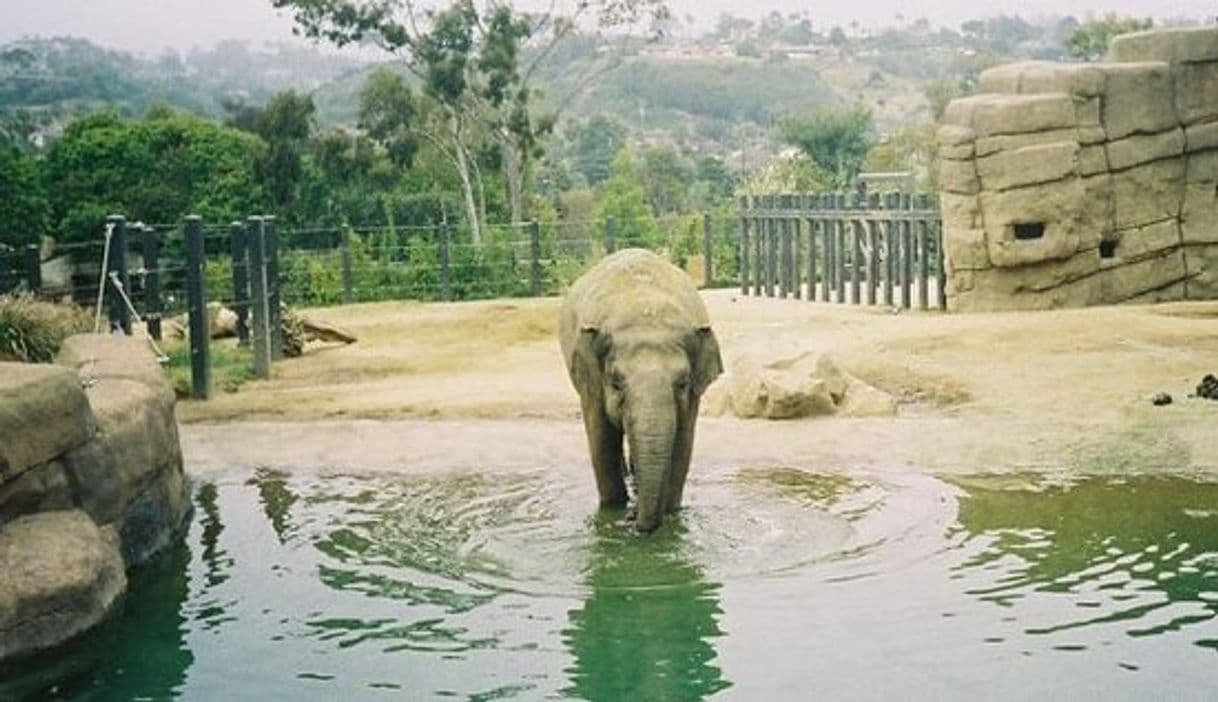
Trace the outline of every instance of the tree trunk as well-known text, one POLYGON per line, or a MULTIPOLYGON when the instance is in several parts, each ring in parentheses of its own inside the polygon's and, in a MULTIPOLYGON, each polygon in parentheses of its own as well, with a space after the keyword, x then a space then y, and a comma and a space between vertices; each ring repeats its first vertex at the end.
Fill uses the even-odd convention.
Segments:
POLYGON ((457 137, 455 141, 455 148, 458 173, 462 185, 463 197, 468 222, 470 226, 472 243, 476 246, 480 246, 482 242, 481 229, 481 219, 475 199, 474 188, 470 171, 470 163, 464 146, 457 137))
POLYGON ((524 221, 525 216, 523 202, 524 192, 524 170, 525 166, 523 157, 519 150, 509 141, 504 141, 501 149, 503 161, 503 170, 506 183, 507 196, 510 210, 511 221, 515 223, 524 221))

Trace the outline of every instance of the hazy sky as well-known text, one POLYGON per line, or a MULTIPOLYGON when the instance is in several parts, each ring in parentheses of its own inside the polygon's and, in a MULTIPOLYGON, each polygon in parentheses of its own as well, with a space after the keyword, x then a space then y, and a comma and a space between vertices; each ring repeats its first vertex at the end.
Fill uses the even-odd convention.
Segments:
MULTIPOLYGON (((28 35, 80 35, 103 45, 152 53, 168 45, 184 50, 196 45, 209 45, 226 38, 258 40, 291 40, 291 19, 275 12, 268 0, 0 0, 0 42, 28 35)), ((1218 0, 916 0, 864 0, 860 2, 813 3, 808 0, 668 0, 676 15, 692 14, 708 22, 722 12, 754 17, 776 9, 782 12, 807 11, 819 26, 847 25, 854 20, 865 26, 892 24, 897 13, 909 20, 924 16, 937 25, 957 26, 965 19, 1000 14, 1085 16, 1113 11, 1141 16, 1206 18, 1218 14, 1218 0)))

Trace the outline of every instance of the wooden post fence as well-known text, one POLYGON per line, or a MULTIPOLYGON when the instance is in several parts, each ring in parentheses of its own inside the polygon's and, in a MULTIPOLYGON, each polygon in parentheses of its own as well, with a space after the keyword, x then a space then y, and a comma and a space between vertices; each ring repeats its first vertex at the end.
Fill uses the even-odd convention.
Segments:
POLYGON ((201 218, 195 214, 185 218, 184 228, 187 259, 186 278, 191 369, 191 398, 205 400, 209 398, 211 393, 210 329, 204 273, 205 259, 205 244, 201 218))
POLYGON ((845 304, 913 307, 916 296, 918 310, 945 309, 943 295, 944 277, 940 219, 932 197, 898 193, 874 194, 821 193, 801 195, 759 195, 738 200, 740 289, 743 294, 845 304))

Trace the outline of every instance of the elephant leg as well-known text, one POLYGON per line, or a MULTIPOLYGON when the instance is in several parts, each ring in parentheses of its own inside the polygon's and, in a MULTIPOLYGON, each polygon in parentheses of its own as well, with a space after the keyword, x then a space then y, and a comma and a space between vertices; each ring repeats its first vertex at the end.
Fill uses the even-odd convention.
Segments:
POLYGON ((695 425, 698 414, 698 399, 694 399, 690 404, 688 417, 683 418, 679 425, 674 440, 673 455, 668 487, 666 494, 668 500, 664 511, 671 513, 678 511, 681 507, 683 496, 683 490, 691 460, 695 425))
POLYGON ((582 412, 601 506, 623 506, 629 501, 624 477, 623 450, 623 435, 621 429, 613 425, 602 409, 599 402, 583 399, 582 412))

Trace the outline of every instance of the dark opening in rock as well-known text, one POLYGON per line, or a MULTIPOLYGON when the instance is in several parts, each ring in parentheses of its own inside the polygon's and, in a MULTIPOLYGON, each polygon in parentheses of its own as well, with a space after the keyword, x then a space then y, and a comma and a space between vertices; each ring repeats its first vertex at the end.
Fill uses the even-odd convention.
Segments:
POLYGON ((1118 242, 1114 240, 1102 240, 1100 243, 1099 250, 1100 258, 1105 259, 1114 258, 1118 242))
POLYGON ((1033 240, 1043 238, 1045 226, 1044 223, 1037 222, 1035 223, 1018 223, 1013 225, 1013 235, 1016 240, 1033 240))

